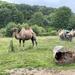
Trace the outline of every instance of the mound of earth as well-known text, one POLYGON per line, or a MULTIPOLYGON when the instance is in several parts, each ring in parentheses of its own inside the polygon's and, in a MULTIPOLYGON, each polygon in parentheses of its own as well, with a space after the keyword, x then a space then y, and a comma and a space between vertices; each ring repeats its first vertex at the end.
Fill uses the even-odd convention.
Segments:
POLYGON ((14 69, 5 71, 10 74, 8 75, 75 75, 75 70, 74 69, 72 70, 65 70, 67 71, 63 70, 61 71, 50 69, 29 69, 22 68, 18 69, 14 69))

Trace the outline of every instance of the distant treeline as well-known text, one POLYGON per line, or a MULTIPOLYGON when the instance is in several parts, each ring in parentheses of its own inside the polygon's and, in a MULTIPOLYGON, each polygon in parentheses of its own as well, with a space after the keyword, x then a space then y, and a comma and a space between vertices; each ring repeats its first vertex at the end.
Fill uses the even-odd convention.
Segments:
POLYGON ((21 25, 28 24, 28 25, 33 27, 34 29, 37 28, 37 30, 41 28, 47 32, 49 32, 53 29, 56 29, 57 30, 61 28, 70 29, 75 29, 75 13, 72 12, 70 8, 64 6, 59 8, 54 8, 43 6, 32 6, 24 4, 19 4, 9 3, 2 1, 0 1, 0 28, 8 28, 6 27, 13 24, 9 22, 11 22, 15 23, 17 25, 21 25))

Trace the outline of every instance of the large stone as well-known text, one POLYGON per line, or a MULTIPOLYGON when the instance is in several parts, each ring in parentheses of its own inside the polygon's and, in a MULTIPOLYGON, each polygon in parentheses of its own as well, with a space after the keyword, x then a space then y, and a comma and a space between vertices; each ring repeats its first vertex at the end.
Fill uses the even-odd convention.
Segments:
POLYGON ((55 46, 53 50, 53 54, 54 58, 56 54, 58 52, 63 52, 64 50, 64 46, 55 46))
POLYGON ((62 46, 56 46, 53 50, 53 55, 56 63, 63 64, 67 63, 65 64, 70 63, 71 63, 75 62, 75 52, 70 52, 72 51, 63 50, 66 49, 62 46))

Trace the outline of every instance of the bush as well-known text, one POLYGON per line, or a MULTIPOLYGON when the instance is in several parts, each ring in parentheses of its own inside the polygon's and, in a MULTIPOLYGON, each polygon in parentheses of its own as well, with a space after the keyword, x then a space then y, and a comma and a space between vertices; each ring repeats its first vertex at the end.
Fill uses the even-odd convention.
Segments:
POLYGON ((51 32, 51 31, 55 30, 55 29, 51 27, 47 27, 46 31, 47 29, 47 32, 51 32))
POLYGON ((56 36, 56 31, 50 31, 52 32, 46 32, 38 35, 41 36, 56 36))
POLYGON ((46 29, 46 33, 41 34, 42 37, 42 35, 45 36, 55 36, 57 33, 56 29, 55 29, 51 27, 47 27, 46 29))
POLYGON ((56 34, 56 30, 54 30, 54 28, 49 27, 51 28, 44 28, 40 26, 36 25, 35 25, 33 26, 32 27, 33 30, 37 35, 42 36, 51 36, 49 35, 55 36, 56 34))
MULTIPOLYGON (((48 27, 47 29, 43 27, 36 25, 32 25, 34 26, 31 26, 33 30, 37 35, 42 36, 57 35, 56 34, 56 32, 53 28, 49 27, 51 28, 48 27)), ((20 24, 16 24, 13 22, 11 22, 7 24, 6 29, 6 36, 7 36, 11 37, 12 35, 12 28, 16 27, 20 29, 19 30, 23 27, 27 29, 28 27, 29 29, 29 25, 26 23, 20 24)), ((4 32, 0 32, 3 33, 4 35, 4 32)), ((3 31, 3 30, 2 29, 2 31, 3 31)))
POLYGON ((0 31, 0 37, 4 37, 6 34, 6 29, 5 28, 1 28, 0 31))
POLYGON ((53 36, 57 35, 57 31, 56 30, 52 30, 50 33, 50 35, 54 35, 53 36))
POLYGON ((29 25, 26 23, 21 24, 17 24, 13 22, 11 22, 7 24, 6 29, 6 36, 7 36, 11 37, 12 35, 12 28, 16 28, 15 27, 19 28, 19 31, 22 27, 27 28, 29 28, 29 25))
POLYGON ((29 25, 26 23, 21 23, 23 24, 18 24, 19 28, 22 28, 23 27, 27 29, 29 28, 29 25))
POLYGON ((33 31, 38 35, 42 34, 43 33, 47 31, 42 27, 37 25, 33 25, 35 26, 32 26, 33 31))
POLYGON ((11 22, 7 24, 6 29, 6 36, 12 37, 10 36, 12 36, 12 28, 17 27, 19 27, 13 22, 11 22))

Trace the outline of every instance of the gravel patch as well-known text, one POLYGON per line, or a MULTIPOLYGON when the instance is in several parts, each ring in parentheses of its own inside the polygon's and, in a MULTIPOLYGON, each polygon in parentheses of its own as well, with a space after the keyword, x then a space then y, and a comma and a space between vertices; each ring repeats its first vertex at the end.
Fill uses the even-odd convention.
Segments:
POLYGON ((7 70, 5 71, 11 75, 75 75, 75 70, 74 69, 72 70, 68 70, 64 71, 66 70, 59 71, 61 70, 48 69, 30 69, 21 68, 17 69, 7 70))

